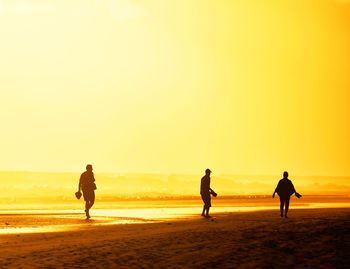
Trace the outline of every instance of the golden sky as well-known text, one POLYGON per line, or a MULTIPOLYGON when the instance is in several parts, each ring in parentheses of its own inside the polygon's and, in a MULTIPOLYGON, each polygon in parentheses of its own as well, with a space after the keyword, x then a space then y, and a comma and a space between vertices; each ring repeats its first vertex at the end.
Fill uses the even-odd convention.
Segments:
POLYGON ((160 172, 173 173, 199 173, 209 166, 215 173, 248 174, 281 174, 284 169, 295 175, 349 175, 350 125, 350 1, 303 0, 299 1, 261 0, 212 1, 196 0, 160 1, 98 0, 55 1, 33 0, 0 0, 0 101, 1 139, 0 170, 65 171, 82 171, 86 163, 92 163, 96 171, 160 172))

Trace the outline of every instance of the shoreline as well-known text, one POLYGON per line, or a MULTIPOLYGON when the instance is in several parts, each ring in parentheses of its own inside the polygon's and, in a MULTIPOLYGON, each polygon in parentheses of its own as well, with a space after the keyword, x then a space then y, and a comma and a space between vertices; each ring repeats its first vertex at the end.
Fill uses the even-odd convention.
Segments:
MULTIPOLYGON (((158 223, 170 221, 180 221, 192 219, 196 219, 200 215, 201 207, 187 207, 183 208, 173 207, 167 208, 128 209, 92 209, 92 219, 86 220, 84 213, 79 210, 16 210, 0 211, 0 234, 30 233, 53 232, 83 229, 88 226, 116 225, 125 224, 148 223, 158 223)), ((226 215, 241 213, 255 214, 257 212, 279 212, 279 208, 275 206, 256 207, 226 207, 223 206, 219 207, 215 207, 210 211, 211 215, 220 217, 226 215)), ((316 206, 318 207, 294 205, 289 212, 297 210, 333 210, 350 209, 350 205, 344 203, 343 206, 337 207, 338 203, 332 203, 332 207, 328 207, 316 206)))

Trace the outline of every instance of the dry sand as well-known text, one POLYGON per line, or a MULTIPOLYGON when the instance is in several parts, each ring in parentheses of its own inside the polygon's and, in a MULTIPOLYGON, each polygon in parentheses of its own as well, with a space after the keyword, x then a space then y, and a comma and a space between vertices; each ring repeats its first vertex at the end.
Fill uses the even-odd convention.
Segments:
POLYGON ((102 226, 87 226, 77 231, 54 232, 27 234, 0 234, 0 268, 216 268, 349 268, 350 262, 349 244, 350 240, 350 209, 291 209, 289 219, 280 218, 278 210, 223 214, 216 214, 210 219, 196 217, 189 219, 156 223, 108 225, 102 226))

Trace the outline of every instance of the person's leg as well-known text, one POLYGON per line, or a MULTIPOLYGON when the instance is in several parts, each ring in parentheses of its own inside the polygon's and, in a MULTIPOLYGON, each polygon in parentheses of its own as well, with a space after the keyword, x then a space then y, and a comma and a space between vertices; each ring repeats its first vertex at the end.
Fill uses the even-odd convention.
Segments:
POLYGON ((86 200, 85 209, 87 219, 89 219, 90 218, 89 211, 90 206, 90 202, 87 198, 86 200))
POLYGON ((89 199, 88 194, 86 190, 83 190, 83 195, 85 202, 85 211, 87 217, 88 215, 89 203, 89 199))
POLYGON ((89 203, 89 209, 91 209, 94 204, 95 200, 95 195, 94 191, 92 191, 89 203))
POLYGON ((280 198, 280 207, 281 217, 283 217, 283 212, 284 204, 284 200, 281 196, 280 198))
POLYGON ((203 203, 204 203, 202 212, 201 216, 204 216, 205 214, 206 207, 206 203, 205 198, 203 194, 201 194, 201 196, 203 203))
POLYGON ((208 205, 206 213, 206 217, 209 217, 209 211, 210 207, 208 205))
POLYGON ((285 204, 285 218, 287 218, 288 208, 289 210, 289 205, 290 197, 288 197, 287 199, 286 197, 285 204))
POLYGON ((202 197, 204 204, 203 210, 202 212, 202 216, 208 216, 209 212, 209 208, 211 204, 210 203, 210 194, 208 193, 204 193, 203 195, 202 193, 202 197))
POLYGON ((207 203, 207 208, 206 217, 209 217, 209 212, 211 205, 211 197, 209 193, 208 192, 207 203))
POLYGON ((89 206, 87 212, 87 218, 90 218, 89 211, 92 207, 94 203, 95 199, 95 194, 93 190, 89 193, 89 206))
POLYGON ((86 216, 88 220, 90 218, 89 211, 92 206, 94 203, 94 199, 95 199, 94 195, 94 191, 87 190, 86 189, 84 193, 83 191, 85 202, 86 200, 85 208, 86 216))

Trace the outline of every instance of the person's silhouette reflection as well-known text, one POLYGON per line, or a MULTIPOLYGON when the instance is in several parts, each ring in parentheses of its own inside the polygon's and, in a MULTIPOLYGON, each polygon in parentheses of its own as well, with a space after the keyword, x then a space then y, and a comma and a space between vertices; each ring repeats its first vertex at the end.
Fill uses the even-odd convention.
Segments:
POLYGON ((85 210, 87 219, 89 219, 90 218, 89 211, 92 206, 93 206, 95 199, 95 192, 96 187, 94 175, 92 171, 93 170, 92 165, 88 164, 86 167, 86 171, 81 174, 78 187, 78 191, 79 193, 82 189, 84 199, 85 201, 85 210))
POLYGON ((280 205, 281 217, 283 217, 283 210, 285 206, 285 218, 287 218, 287 215, 289 207, 290 196, 294 194, 300 199, 301 195, 295 191, 294 185, 292 183, 288 178, 288 172, 285 171, 283 174, 283 179, 280 180, 272 196, 274 198, 276 191, 280 198, 280 205))

